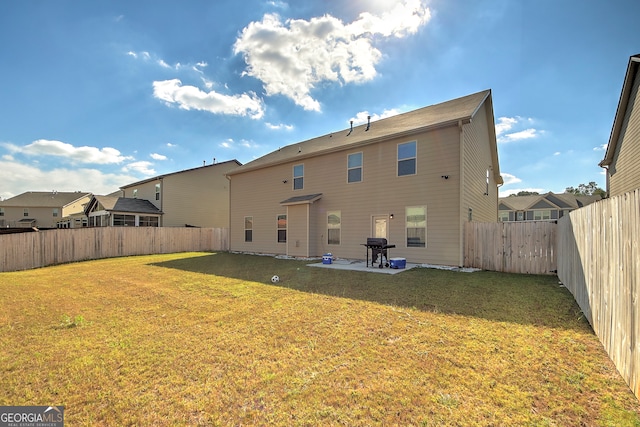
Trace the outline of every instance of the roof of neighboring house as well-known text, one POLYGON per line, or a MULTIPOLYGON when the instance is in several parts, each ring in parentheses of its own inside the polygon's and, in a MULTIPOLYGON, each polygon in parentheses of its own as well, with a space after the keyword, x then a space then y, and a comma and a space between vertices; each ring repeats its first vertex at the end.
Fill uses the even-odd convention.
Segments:
MULTIPOLYGON (((453 125, 460 122, 469 123, 486 100, 491 101, 491 90, 486 90, 477 93, 376 121, 367 124, 345 129, 309 140, 288 145, 230 171, 227 175, 231 175, 291 161, 295 159, 301 159, 375 143, 394 137, 406 135, 407 136, 442 127, 453 125)), ((494 160, 497 175, 497 149, 494 160)), ((495 148, 495 134, 492 134, 493 142, 495 148)))
POLYGON ((238 167, 242 165, 238 160, 235 159, 227 161, 197 167, 180 171, 164 174, 153 177, 122 186, 119 188, 123 189, 128 188, 134 186, 138 186, 148 182, 150 182, 165 178, 166 177, 178 174, 185 173, 197 170, 214 167, 231 163, 235 163, 238 167))
POLYGON ((135 213, 164 214, 158 208, 149 201, 145 199, 128 198, 108 196, 93 196, 86 208, 84 213, 88 214, 98 202, 99 202, 106 211, 135 213))
POLYGON ((5 207, 53 207, 62 207, 84 197, 91 195, 91 193, 85 192, 56 192, 58 191, 44 192, 30 191, 21 194, 9 199, 0 202, 0 206, 5 207))
POLYGON ((582 196, 578 196, 571 193, 556 193, 550 192, 545 194, 518 196, 499 197, 499 204, 503 205, 510 208, 510 210, 519 211, 534 209, 535 206, 542 201, 546 202, 555 207, 561 209, 576 209, 585 206, 601 199, 601 195, 582 196))
POLYGON ((618 105, 604 159, 598 165, 602 167, 609 166, 613 161, 626 112, 634 83, 634 80, 640 65, 640 54, 637 54, 630 57, 627 68, 618 105))

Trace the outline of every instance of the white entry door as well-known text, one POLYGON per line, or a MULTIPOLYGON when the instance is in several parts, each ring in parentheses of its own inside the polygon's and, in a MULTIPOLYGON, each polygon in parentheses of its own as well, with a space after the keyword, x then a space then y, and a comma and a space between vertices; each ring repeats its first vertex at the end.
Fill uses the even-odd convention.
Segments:
POLYGON ((388 215, 376 215, 372 217, 372 237, 379 238, 388 238, 388 215))

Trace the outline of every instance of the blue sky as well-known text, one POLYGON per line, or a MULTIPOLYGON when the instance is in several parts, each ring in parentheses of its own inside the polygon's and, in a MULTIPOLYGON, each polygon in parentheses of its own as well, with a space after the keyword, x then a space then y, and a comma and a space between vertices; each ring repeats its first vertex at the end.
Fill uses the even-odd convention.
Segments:
POLYGON ((562 192, 566 187, 595 181, 604 189, 605 179, 599 164, 608 141, 629 56, 640 53, 640 33, 637 28, 640 4, 637 0, 442 0, 262 1, 193 0, 182 2, 157 0, 109 1, 0 1, 0 197, 5 199, 27 191, 86 191, 105 195, 129 183, 153 176, 232 159, 246 163, 277 148, 349 127, 349 121, 361 122, 411 110, 492 88, 501 172, 505 180, 501 196, 522 190, 562 192))

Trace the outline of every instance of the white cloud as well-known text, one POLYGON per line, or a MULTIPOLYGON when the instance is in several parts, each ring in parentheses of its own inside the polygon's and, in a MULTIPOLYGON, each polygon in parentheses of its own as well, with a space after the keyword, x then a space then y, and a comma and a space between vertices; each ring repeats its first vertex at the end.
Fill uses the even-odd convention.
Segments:
POLYGON ((170 104, 177 104, 181 109, 206 111, 216 114, 224 114, 244 116, 248 116, 253 119, 258 119, 262 117, 264 113, 264 107, 262 101, 253 93, 247 93, 239 95, 224 95, 214 91, 204 92, 198 88, 193 86, 182 86, 181 80, 175 79, 170 80, 160 81, 153 81, 154 95, 155 97, 170 104))
POLYGON ((373 122, 382 119, 400 114, 400 112, 396 109, 386 109, 380 114, 371 114, 367 111, 360 112, 356 114, 356 117, 352 118, 354 125, 364 124, 368 122, 368 118, 370 115, 370 121, 373 122))
POLYGON ((521 181, 521 179, 511 174, 505 173, 501 173, 504 183, 504 185, 508 185, 518 183, 522 182, 521 181))
POLYGON ((599 146, 593 148, 593 151, 606 151, 608 146, 608 143, 606 143, 599 146))
POLYGON ((84 163, 107 164, 119 163, 132 158, 127 156, 123 156, 118 149, 109 147, 99 148, 86 146, 76 147, 70 144, 59 141, 41 139, 33 142, 23 147, 20 147, 13 144, 2 144, 8 149, 13 152, 31 156, 53 156, 68 159, 74 162, 84 163))
POLYGON ((59 168, 47 171, 34 166, 12 161, 0 161, 0 180, 3 184, 0 190, 0 198, 5 199, 10 198, 28 191, 76 191, 91 192, 95 194, 108 194, 129 183, 139 180, 139 178, 128 174, 112 174, 89 168, 59 168), (12 191, 6 191, 7 187, 12 191))
POLYGON ((521 130, 515 130, 534 123, 534 119, 515 116, 517 117, 500 117, 495 125, 496 134, 498 143, 505 143, 535 138, 541 135, 544 131, 529 127, 521 130))
POLYGON ((126 173, 131 172, 135 172, 143 174, 149 176, 155 175, 156 171, 152 168, 153 164, 148 161, 136 161, 138 162, 133 162, 126 165, 121 170, 126 173))
POLYGON ((228 138, 217 145, 222 148, 229 149, 234 149, 234 150, 239 148, 244 149, 256 149, 260 147, 259 145, 251 141, 243 139, 236 142, 232 138, 228 138))
POLYGON ((168 142, 166 145, 166 146, 171 148, 173 147, 177 147, 177 144, 173 144, 168 142))
POLYGON ((278 124, 274 124, 267 122, 264 124, 270 129, 275 130, 279 130, 283 129, 289 131, 294 129, 294 126, 292 125, 278 124))
POLYGON ((234 45, 234 53, 243 55, 248 68, 243 74, 258 78, 262 83, 267 95, 284 95, 307 110, 321 111, 319 102, 310 95, 311 90, 320 83, 326 81, 344 84, 365 82, 373 79, 378 74, 375 67, 382 57, 381 52, 373 46, 374 37, 400 37, 414 33, 430 20, 430 10, 418 0, 406 0, 396 5, 391 11, 378 16, 363 12, 357 20, 349 24, 329 15, 313 18, 309 21, 289 19, 283 23, 277 14, 266 14, 261 21, 252 22, 244 28, 234 45))
POLYGON ((152 159, 157 160, 167 160, 167 157, 163 155, 156 153, 151 153, 150 156, 152 159))

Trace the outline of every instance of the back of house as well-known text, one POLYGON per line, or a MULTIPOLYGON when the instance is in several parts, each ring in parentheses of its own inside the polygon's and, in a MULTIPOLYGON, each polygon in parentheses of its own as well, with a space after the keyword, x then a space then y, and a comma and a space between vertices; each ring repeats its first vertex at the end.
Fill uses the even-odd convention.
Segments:
POLYGON ((497 221, 497 184, 501 182, 497 158, 491 91, 483 91, 475 94, 286 146, 231 171, 230 230, 230 247, 232 251, 288 255, 296 257, 319 257, 328 253, 341 258, 364 259, 366 254, 365 244, 370 237, 386 238, 389 245, 396 245, 389 251, 389 257, 405 257, 409 262, 451 265, 462 265, 463 225, 465 221, 497 221))

